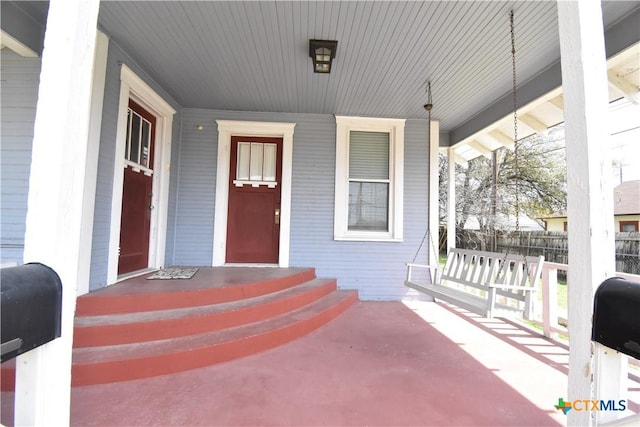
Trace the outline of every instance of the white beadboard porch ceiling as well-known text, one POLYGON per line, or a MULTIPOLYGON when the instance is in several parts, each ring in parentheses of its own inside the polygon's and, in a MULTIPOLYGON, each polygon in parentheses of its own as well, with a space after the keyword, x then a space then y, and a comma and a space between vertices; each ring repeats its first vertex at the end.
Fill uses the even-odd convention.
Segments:
MULTIPOLYGON (((469 152, 461 157, 467 159, 508 143, 509 136, 494 127, 481 134, 476 133, 509 114, 512 83, 509 13, 514 9, 518 85, 529 99, 520 101, 523 106, 558 86, 560 52, 556 1, 181 1, 103 1, 100 6, 99 26, 184 107, 227 110, 312 113, 398 118, 425 118, 426 82, 431 80, 433 97, 433 118, 439 120, 441 131, 451 139, 443 144, 466 142, 469 152), (338 48, 331 75, 314 74, 308 54, 308 40, 313 38, 338 40, 338 48), (558 82, 545 83, 548 74, 558 82)), ((640 1, 603 1, 604 24, 607 30, 623 22, 636 41, 640 39, 640 24, 640 15, 640 1)), ((533 130, 562 121, 562 101, 560 92, 522 126, 533 130)), ((632 92, 637 90, 639 55, 627 60, 630 65, 621 85, 632 92)))
POLYGON ((444 129, 453 127, 478 111, 490 100, 509 92, 511 85, 509 10, 515 8, 520 58, 520 80, 526 80, 540 71, 539 67, 559 58, 555 2, 514 3, 510 2, 275 2, 116 3, 104 2, 101 12, 101 22, 114 39, 149 68, 163 85, 170 87, 175 97, 185 106, 237 110, 343 114, 383 117, 424 117, 425 82, 431 79, 435 105, 434 113, 444 129), (308 53, 308 39, 338 39, 338 49, 332 73, 328 75, 313 74, 308 53))

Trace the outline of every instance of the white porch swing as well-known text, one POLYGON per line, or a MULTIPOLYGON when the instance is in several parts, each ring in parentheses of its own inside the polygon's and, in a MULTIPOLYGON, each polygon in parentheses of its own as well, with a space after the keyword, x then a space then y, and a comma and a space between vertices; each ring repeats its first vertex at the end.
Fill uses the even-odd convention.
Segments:
MULTIPOLYGON (((523 253, 517 254, 490 252, 453 248, 448 251, 446 262, 442 269, 437 265, 419 264, 415 262, 427 238, 431 244, 431 250, 438 254, 431 231, 428 226, 412 262, 407 263, 406 286, 480 315, 489 318, 497 314, 502 315, 518 314, 528 319, 533 316, 533 299, 542 271, 544 256, 527 256, 523 253), (416 278, 415 270, 426 270, 427 274, 423 274, 416 278)), ((515 43, 513 19, 513 10, 510 16, 513 82, 514 149, 516 178, 516 232, 520 233, 519 226, 519 192, 516 83, 515 43)), ((430 133, 432 103, 430 81, 427 85, 427 103, 424 107, 428 114, 428 124, 430 133)))

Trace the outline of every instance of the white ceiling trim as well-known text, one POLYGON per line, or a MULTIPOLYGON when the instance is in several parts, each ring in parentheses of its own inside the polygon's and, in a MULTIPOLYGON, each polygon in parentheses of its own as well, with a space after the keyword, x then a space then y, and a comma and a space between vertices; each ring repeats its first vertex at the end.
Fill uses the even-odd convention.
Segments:
MULTIPOLYGON (((545 135, 550 127, 554 126, 564 121, 562 86, 551 91, 517 110, 518 128, 518 139, 522 139, 534 133, 545 135)), ((481 156, 490 157, 490 152, 500 147, 504 147, 514 150, 513 132, 510 136, 505 129, 511 129, 515 125, 512 113, 497 121, 464 139, 453 146, 455 153, 459 156, 456 162, 461 163, 466 163, 474 158, 481 156)), ((614 89, 610 95, 610 102, 622 96, 626 97, 629 101, 635 104, 640 104, 640 42, 608 60, 608 78, 610 84, 614 89)))
POLYGON ((528 114, 524 114, 518 117, 517 119, 526 125, 530 128, 536 133, 540 135, 547 135, 549 126, 537 119, 530 113, 528 114))
POLYGON ((21 42, 7 33, 3 30, 0 30, 0 48, 6 47, 22 57, 37 58, 38 54, 33 50, 26 45, 21 42))
POLYGON ((632 103, 637 105, 640 104, 640 93, 637 86, 634 85, 623 77, 617 74, 615 70, 608 70, 608 78, 610 86, 612 86, 616 89, 620 91, 622 95, 626 98, 632 103))

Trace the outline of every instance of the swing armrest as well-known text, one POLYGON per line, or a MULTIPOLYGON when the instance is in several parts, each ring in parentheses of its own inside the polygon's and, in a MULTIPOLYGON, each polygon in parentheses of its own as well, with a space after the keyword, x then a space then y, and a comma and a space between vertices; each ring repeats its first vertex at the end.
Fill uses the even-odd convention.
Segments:
POLYGON ((439 266, 428 265, 424 264, 411 263, 407 263, 407 277, 406 279, 409 283, 412 279, 412 271, 413 267, 424 268, 432 270, 434 270, 434 277, 437 276, 437 273, 439 266))
POLYGON ((410 263, 405 264, 409 267, 413 267, 428 268, 434 268, 436 269, 440 266, 428 265, 426 264, 410 263))

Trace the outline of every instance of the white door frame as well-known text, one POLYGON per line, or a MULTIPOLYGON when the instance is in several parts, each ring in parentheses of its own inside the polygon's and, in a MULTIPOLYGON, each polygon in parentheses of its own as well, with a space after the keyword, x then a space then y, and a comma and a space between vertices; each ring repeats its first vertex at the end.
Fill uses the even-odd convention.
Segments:
POLYGON ((226 262, 226 250, 228 209, 231 136, 279 137, 283 139, 282 179, 281 188, 281 207, 279 257, 278 266, 284 268, 289 266, 290 223, 291 215, 291 192, 293 137, 295 123, 258 122, 243 121, 217 120, 218 128, 218 147, 215 210, 212 266, 223 266, 226 262))
POLYGON ((117 271, 118 267, 121 217, 126 137, 127 115, 129 100, 132 99, 146 109, 156 117, 152 206, 150 230, 149 255, 148 268, 160 268, 164 264, 166 240, 167 216, 169 193, 170 169, 173 115, 177 112, 161 97, 129 68, 123 63, 121 70, 121 83, 118 114, 111 215, 107 284, 112 284, 118 281, 117 271))

